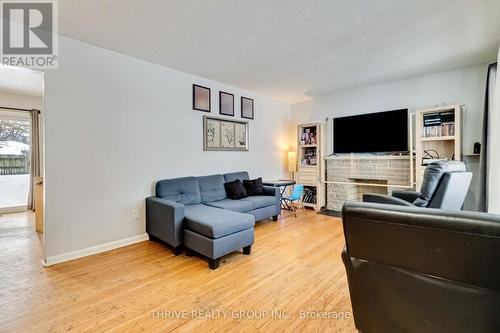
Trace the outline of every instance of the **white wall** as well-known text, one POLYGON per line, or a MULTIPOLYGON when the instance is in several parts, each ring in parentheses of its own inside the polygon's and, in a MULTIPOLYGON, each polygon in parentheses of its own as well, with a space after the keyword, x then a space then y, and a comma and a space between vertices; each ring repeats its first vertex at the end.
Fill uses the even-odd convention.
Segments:
POLYGON ((61 37, 59 69, 45 72, 46 183, 46 258, 142 234, 145 230, 144 211, 144 199, 153 193, 153 183, 159 179, 193 175, 203 175, 243 170, 248 170, 251 177, 282 178, 284 169, 283 150, 287 150, 290 109, 288 104, 233 87, 190 75, 70 39, 61 37), (204 85, 212 89, 212 116, 218 116, 218 90, 235 93, 235 118, 239 120, 239 99, 242 94, 255 100, 255 120, 250 120, 250 150, 246 152, 203 152, 202 118, 206 113, 192 110, 192 83, 204 85), (140 222, 132 221, 131 210, 140 208, 140 222))
POLYGON ((417 109, 436 105, 449 104, 465 104, 466 108, 464 135, 464 153, 471 153, 474 142, 480 141, 481 137, 482 118, 486 79, 487 65, 479 65, 457 70, 418 77, 406 80, 341 91, 336 92, 318 97, 313 100, 292 105, 292 117, 295 122, 300 122, 314 120, 323 120, 327 117, 335 117, 390 110, 401 108, 408 108, 412 113, 417 109))
MULTIPOLYGON (((302 122, 323 120, 327 117, 335 117, 405 108, 413 112, 417 109, 436 105, 449 104, 465 104, 465 111, 463 144, 464 154, 472 154, 473 144, 481 141, 481 132, 487 69, 487 65, 478 65, 457 70, 432 74, 405 80, 340 91, 318 97, 313 100, 292 105, 292 122, 302 122)), ((476 206, 477 179, 474 179, 474 183, 471 187, 467 204, 471 209, 476 206)), ((329 129, 327 142, 328 146, 328 152, 332 153, 332 133, 329 129)), ((477 170, 479 160, 468 160, 470 170, 477 170)))

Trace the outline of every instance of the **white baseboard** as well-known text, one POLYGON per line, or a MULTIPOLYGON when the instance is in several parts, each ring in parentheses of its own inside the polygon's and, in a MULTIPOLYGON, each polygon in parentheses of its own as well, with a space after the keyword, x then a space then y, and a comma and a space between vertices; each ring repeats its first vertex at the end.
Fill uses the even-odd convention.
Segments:
POLYGON ((42 259, 42 264, 46 267, 54 265, 60 263, 84 257, 108 251, 118 248, 130 245, 144 241, 149 239, 148 234, 144 232, 144 234, 139 235, 115 241, 94 246, 82 249, 61 254, 55 256, 47 257, 45 261, 42 259))

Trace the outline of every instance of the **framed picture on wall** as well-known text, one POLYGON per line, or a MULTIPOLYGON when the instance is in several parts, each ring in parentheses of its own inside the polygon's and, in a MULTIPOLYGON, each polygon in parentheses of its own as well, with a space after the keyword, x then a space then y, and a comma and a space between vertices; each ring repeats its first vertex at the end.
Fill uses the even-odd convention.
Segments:
POLYGON ((254 119, 254 100, 246 97, 241 97, 241 117, 243 118, 250 119, 254 119))
POLYGON ((205 148, 220 148, 221 144, 220 139, 221 139, 220 132, 220 121, 214 119, 208 118, 205 122, 205 148))
POLYGON ((248 136, 247 130, 248 126, 248 123, 235 123, 234 137, 235 139, 235 148, 239 148, 243 149, 248 150, 247 142, 248 136))
POLYGON ((194 84, 193 85, 193 97, 192 95, 193 109, 195 110, 207 112, 211 112, 211 93, 210 88, 205 87, 194 84))
POLYGON ((220 91, 219 92, 219 112, 221 115, 234 116, 234 95, 226 92, 220 91))
POLYGON ((203 116, 203 139, 204 143, 203 148, 206 151, 248 151, 249 144, 248 143, 248 122, 218 118, 207 116, 203 116))
POLYGON ((224 148, 235 148, 234 131, 234 123, 229 121, 224 121, 220 123, 221 127, 221 147, 224 148))

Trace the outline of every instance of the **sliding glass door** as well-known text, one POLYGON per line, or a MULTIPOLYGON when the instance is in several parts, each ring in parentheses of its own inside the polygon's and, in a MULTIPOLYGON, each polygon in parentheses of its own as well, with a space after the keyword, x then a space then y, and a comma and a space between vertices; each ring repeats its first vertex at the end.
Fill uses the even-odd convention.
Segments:
POLYGON ((25 211, 27 208, 28 197, 30 189, 30 121, 29 114, 18 112, 8 112, 0 111, 0 213, 7 213, 25 211))

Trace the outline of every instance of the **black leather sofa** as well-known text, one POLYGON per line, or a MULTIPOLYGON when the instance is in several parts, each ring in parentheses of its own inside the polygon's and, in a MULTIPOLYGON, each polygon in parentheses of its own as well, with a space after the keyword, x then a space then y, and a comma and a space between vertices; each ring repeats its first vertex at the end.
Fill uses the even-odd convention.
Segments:
POLYGON ((500 332, 500 216, 482 213, 463 212, 382 204, 349 202, 343 207, 343 224, 346 243, 342 258, 346 268, 356 328, 363 332, 500 332))

